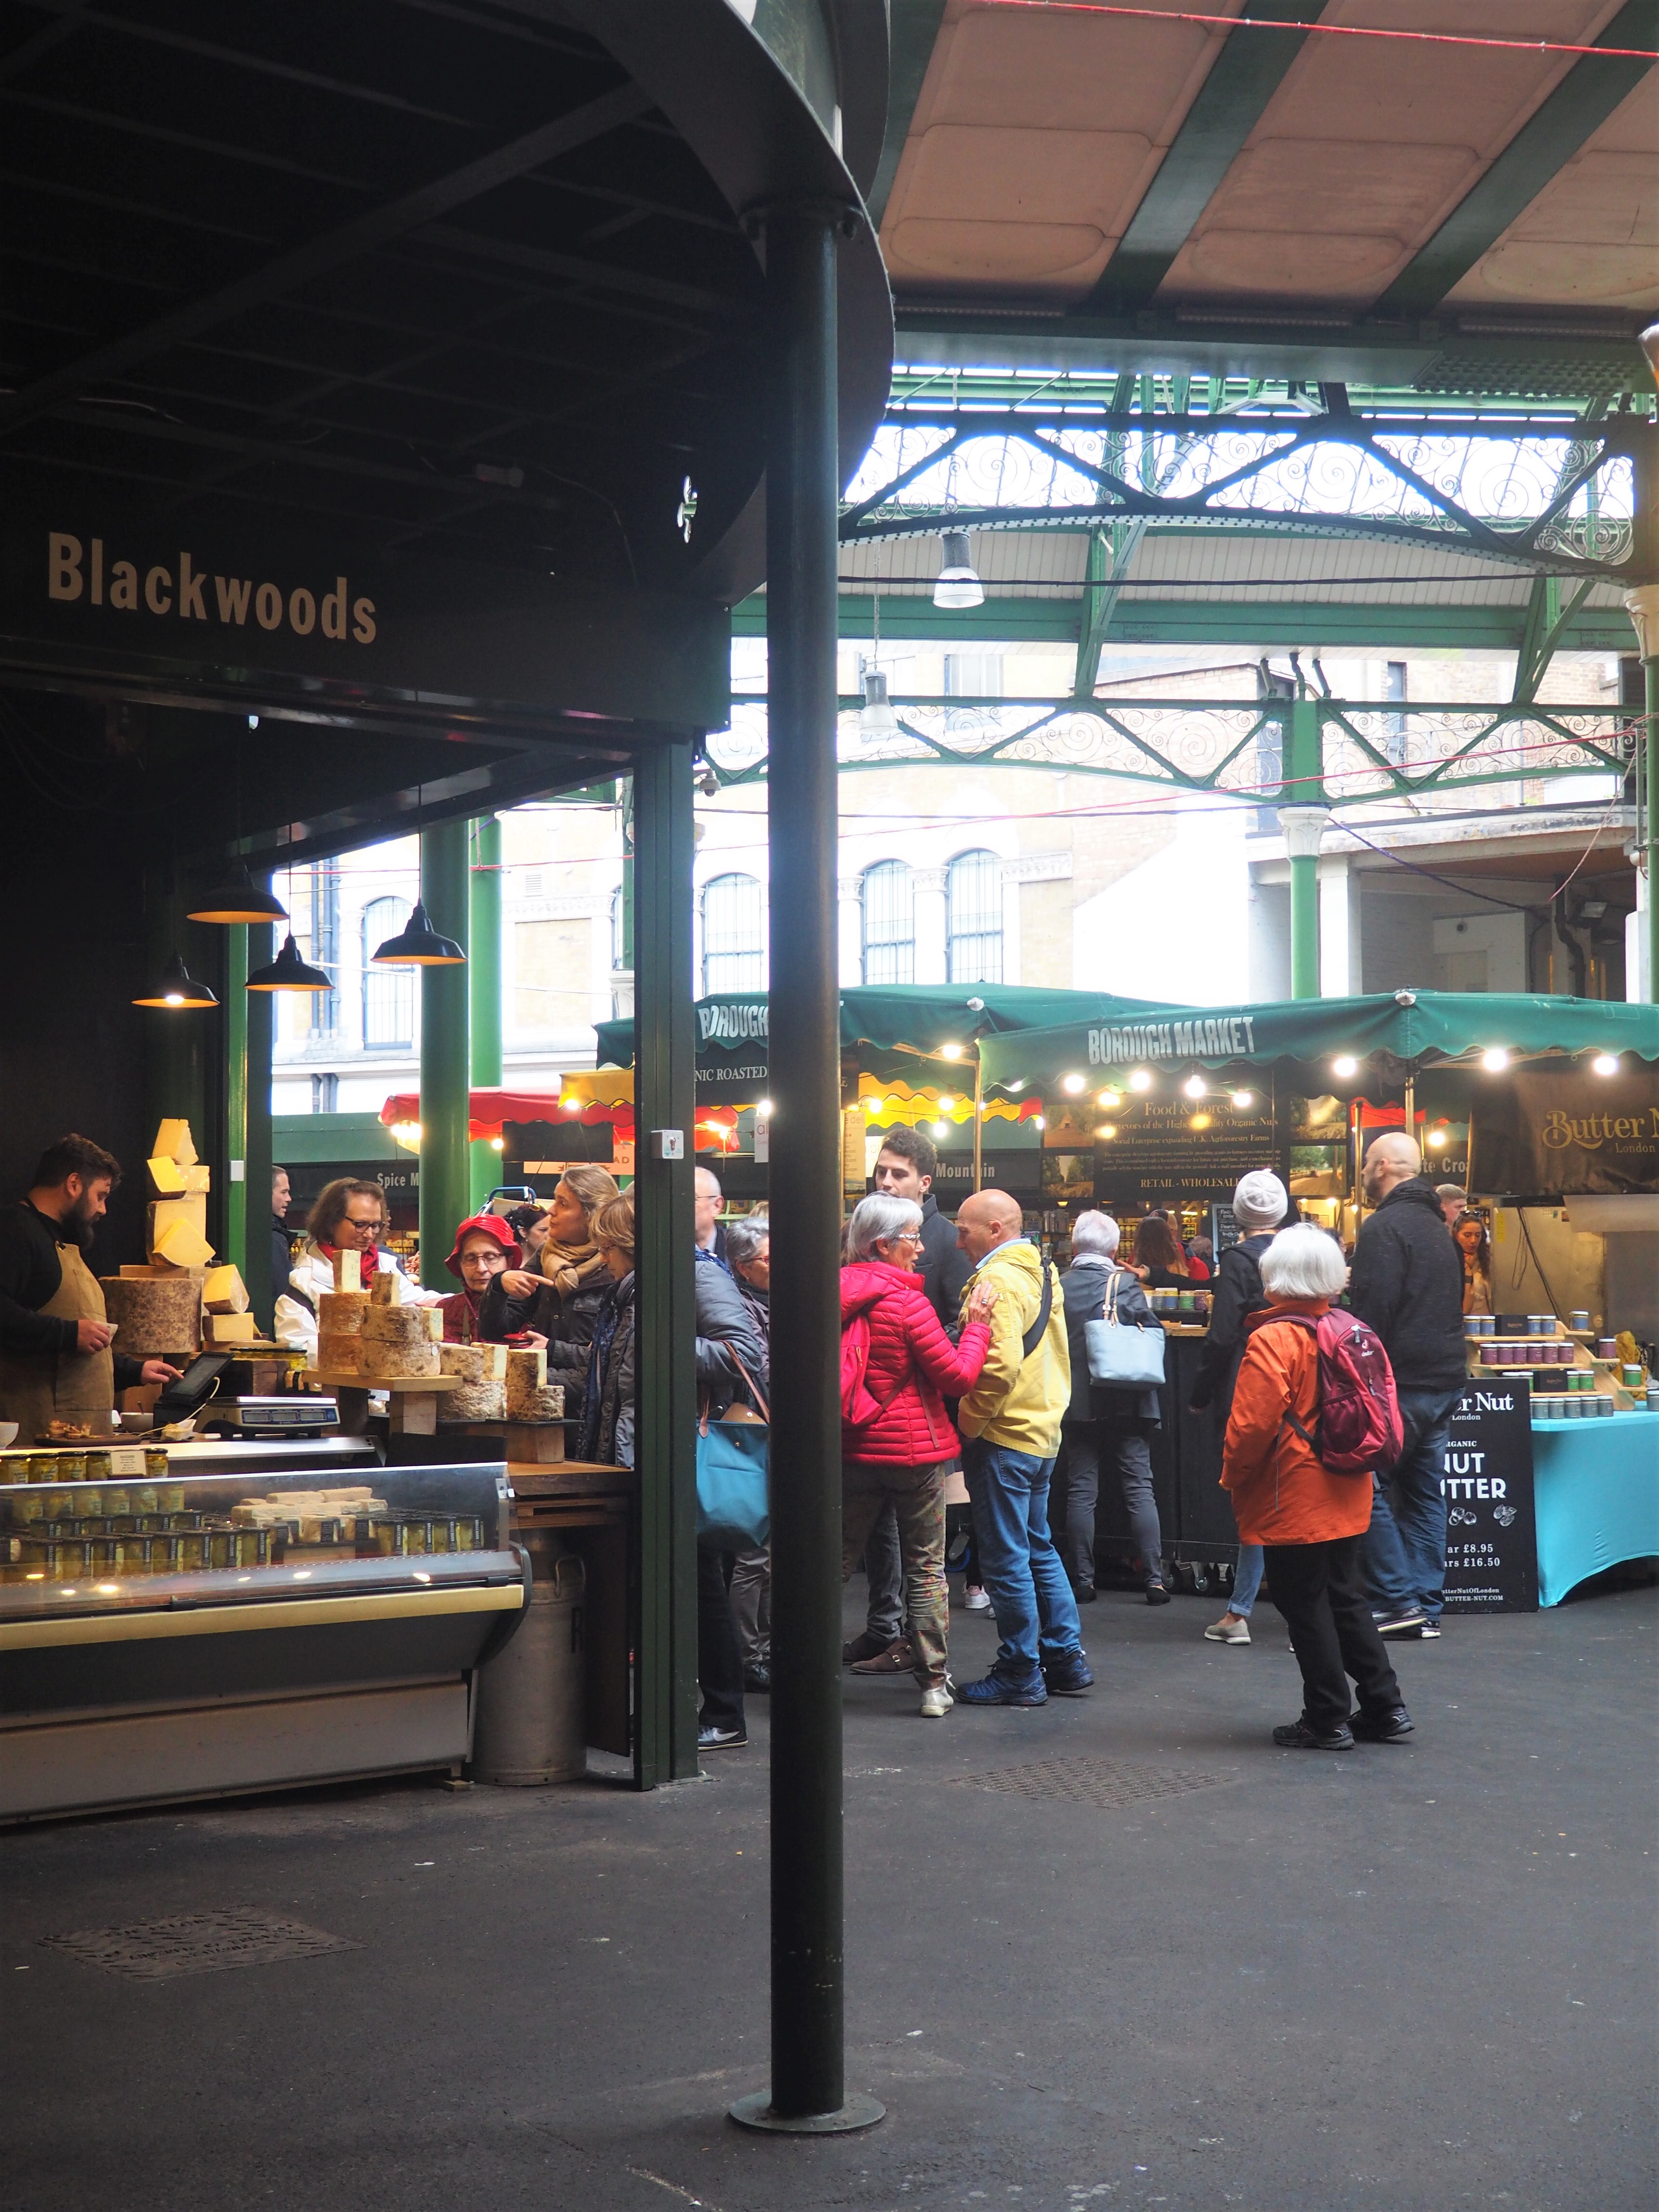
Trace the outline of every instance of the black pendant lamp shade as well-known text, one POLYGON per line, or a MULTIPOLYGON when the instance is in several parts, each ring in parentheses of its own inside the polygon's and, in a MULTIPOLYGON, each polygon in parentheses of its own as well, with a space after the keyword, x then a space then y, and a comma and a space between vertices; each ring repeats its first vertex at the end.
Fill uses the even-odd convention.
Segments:
POLYGON ((311 992, 333 989, 332 979, 323 970, 305 962, 292 933, 289 933, 274 963, 252 972, 246 979, 246 989, 265 992, 295 991, 311 992))
POLYGON ((234 861, 222 883, 204 893, 188 915, 192 921, 228 926, 240 924, 258 925, 289 921, 288 912, 270 891, 254 885, 245 860, 234 861))
POLYGON ((208 1008, 218 1004, 216 994, 206 985, 190 976, 181 954, 175 953, 165 966, 151 993, 134 998, 133 1005, 176 1010, 208 1008))
POLYGON ((422 902, 416 902, 400 933, 382 943, 370 957, 374 963, 428 965, 464 964, 467 957, 457 942, 434 931, 422 902))

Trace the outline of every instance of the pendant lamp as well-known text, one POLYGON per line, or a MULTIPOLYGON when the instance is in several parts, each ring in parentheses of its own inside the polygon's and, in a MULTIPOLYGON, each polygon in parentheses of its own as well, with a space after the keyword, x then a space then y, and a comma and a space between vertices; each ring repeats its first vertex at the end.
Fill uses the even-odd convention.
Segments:
POLYGON ((179 1009, 201 1009, 213 1006, 218 1004, 216 994, 207 985, 190 976, 181 954, 175 953, 165 965, 152 993, 137 997, 132 1002, 135 1006, 179 1009))
POLYGON ((373 963, 431 965, 465 964, 467 957, 457 942, 434 931, 422 902, 416 902, 400 933, 382 943, 370 957, 373 963))
POLYGON ((942 564, 933 592, 933 605, 945 611, 958 611, 978 607, 985 601, 982 582, 972 565, 969 532, 947 529, 942 532, 942 564))
POLYGON ((229 869, 222 883, 204 892, 188 916, 192 921, 223 925, 287 922, 288 912, 270 891, 255 887, 245 861, 237 860, 229 869))
POLYGON ((246 989, 264 992, 331 990, 334 988, 332 979, 323 970, 305 962, 294 936, 290 932, 275 961, 247 975, 246 989))

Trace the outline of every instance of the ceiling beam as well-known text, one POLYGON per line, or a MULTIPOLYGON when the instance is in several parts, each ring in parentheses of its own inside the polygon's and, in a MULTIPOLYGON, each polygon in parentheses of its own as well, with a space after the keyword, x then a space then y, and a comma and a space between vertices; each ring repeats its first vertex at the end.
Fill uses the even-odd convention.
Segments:
POLYGON ((889 98, 884 147, 866 203, 873 224, 880 228, 945 13, 945 0, 890 0, 889 98))
POLYGON ((327 271, 365 256, 558 156, 599 138, 649 112, 649 97, 630 82, 460 167, 303 244, 233 283, 66 362, 0 403, 0 434, 16 428, 83 397, 88 386, 112 381, 138 365, 254 307, 263 306, 327 271))
MULTIPOLYGON (((1482 174, 1438 230, 1376 301, 1372 312, 1380 317, 1410 319, 1431 314, 1645 76, 1653 64, 1644 59, 1584 54, 1482 174)), ((1659 36, 1659 0, 1629 0, 1594 43, 1598 46, 1652 48, 1659 36)))
POLYGON ((1284 29, 1227 37, 1113 255, 1090 293, 1072 312, 1078 314, 1130 313, 1150 302, 1308 37, 1306 0, 1246 0, 1239 20, 1285 25, 1284 29))

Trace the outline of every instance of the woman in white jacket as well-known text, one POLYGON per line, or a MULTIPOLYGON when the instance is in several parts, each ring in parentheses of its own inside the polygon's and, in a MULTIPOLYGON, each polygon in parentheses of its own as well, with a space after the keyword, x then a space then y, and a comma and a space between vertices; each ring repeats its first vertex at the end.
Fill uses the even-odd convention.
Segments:
MULTIPOLYGON (((362 1254, 364 1273, 374 1268, 398 1270, 397 1256, 377 1244, 386 1225, 386 1194, 378 1182, 341 1178, 326 1184, 312 1208, 286 1286, 280 1286, 274 1312, 277 1341, 306 1351, 311 1365, 316 1364, 319 1295, 335 1288, 334 1254, 342 1249, 362 1254)), ((443 1293, 422 1288, 405 1279, 402 1289, 403 1302, 423 1305, 439 1303, 443 1293)))

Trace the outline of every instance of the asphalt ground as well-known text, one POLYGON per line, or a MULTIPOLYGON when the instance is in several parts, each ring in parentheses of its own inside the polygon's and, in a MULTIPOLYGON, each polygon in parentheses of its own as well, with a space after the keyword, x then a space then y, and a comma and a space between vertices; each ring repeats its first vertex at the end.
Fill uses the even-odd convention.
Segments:
MULTIPOLYGON (((888 2106, 884 2125, 836 2140, 779 2140, 738 2130, 725 2108, 767 2081, 767 1713, 751 1699, 750 1748, 709 1759, 708 1778, 640 1797, 600 1779, 532 1793, 404 1783, 99 1819, 0 1834, 0 2202, 11 2212, 185 2212, 259 2204, 301 2212, 485 2212, 496 2206, 647 2212, 997 2206, 1048 2212, 1098 2206, 1425 2212, 1464 2206, 1644 2212, 1655 2203, 1655 1653, 1659 1591, 1638 1586, 1536 1615, 1452 1620, 1442 1641, 1398 1653, 1415 1737, 1339 1756, 1278 1752, 1268 1734, 1299 1702, 1279 1618, 1264 1601, 1248 1650, 1200 1640, 1218 1603, 1185 1596, 1161 1611, 1109 1592, 1085 1613, 1097 1690, 1036 1711, 963 1711, 924 1723, 908 1679, 847 1682, 848 2079, 888 2106), (356 1947, 239 1969, 139 1982, 93 1966, 45 1939, 234 1906, 301 1922, 356 1947)), ((994 1632, 958 1609, 951 1620, 957 1675, 981 1672, 994 1632)))

